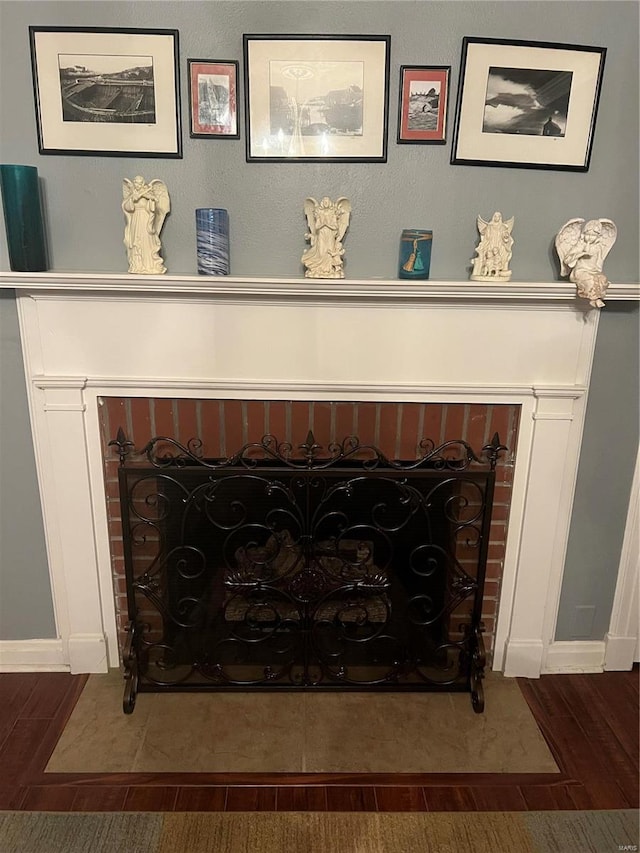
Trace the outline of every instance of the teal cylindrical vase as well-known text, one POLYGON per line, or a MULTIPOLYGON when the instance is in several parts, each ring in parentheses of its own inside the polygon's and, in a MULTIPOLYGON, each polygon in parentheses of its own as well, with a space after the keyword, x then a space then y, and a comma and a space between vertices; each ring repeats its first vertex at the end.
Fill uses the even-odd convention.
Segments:
POLYGON ((431 255, 433 234, 431 230, 411 229, 404 229, 401 234, 399 260, 399 278, 408 279, 429 279, 431 255))
POLYGON ((229 218, 227 209, 201 208, 196 210, 197 268, 200 275, 229 275, 230 269, 229 236, 229 218))
POLYGON ((12 271, 31 272, 44 271, 48 270, 44 226, 40 198, 37 167, 24 165, 2 165, 0 167, 0 180, 10 266, 12 271))

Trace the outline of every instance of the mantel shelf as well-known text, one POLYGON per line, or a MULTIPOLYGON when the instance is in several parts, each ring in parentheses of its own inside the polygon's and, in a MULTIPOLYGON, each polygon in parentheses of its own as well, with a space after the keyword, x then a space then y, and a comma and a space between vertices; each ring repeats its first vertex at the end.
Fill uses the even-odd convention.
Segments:
MULTIPOLYGON (((575 303, 587 307, 586 300, 576 301, 575 286, 569 282, 518 282, 498 283, 466 281, 426 281, 417 283, 396 279, 367 279, 313 280, 304 278, 235 276, 206 277, 195 275, 176 275, 150 276, 121 273, 99 273, 52 271, 38 273, 0 272, 0 287, 29 292, 77 292, 85 295, 111 293, 115 295, 157 294, 162 297, 187 298, 197 296, 208 296, 231 300, 291 299, 307 301, 352 300, 389 303, 460 301, 473 303, 552 302, 575 303)), ((640 301, 640 283, 610 284, 605 301, 640 301)))

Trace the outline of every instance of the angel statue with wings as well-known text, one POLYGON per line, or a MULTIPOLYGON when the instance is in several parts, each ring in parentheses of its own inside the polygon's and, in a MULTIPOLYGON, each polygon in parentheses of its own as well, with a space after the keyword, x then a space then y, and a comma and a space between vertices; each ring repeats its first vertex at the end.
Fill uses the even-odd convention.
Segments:
POLYGON ((586 221, 581 218, 574 218, 565 223, 556 236, 555 243, 556 249, 561 262, 561 275, 569 275, 569 280, 576 285, 578 296, 589 300, 590 306, 600 308, 604 306, 603 298, 609 285, 609 281, 603 272, 604 261, 617 238, 617 228, 613 221, 604 218, 586 221))
POLYGON ((513 239, 512 234, 514 218, 504 221, 500 212, 495 212, 488 222, 478 215, 477 224, 481 239, 476 249, 476 258, 471 261, 473 265, 471 280, 482 281, 509 281, 513 272, 507 268, 512 256, 513 239))
POLYGON ((142 176, 136 176, 133 181, 125 178, 123 182, 123 194, 122 209, 125 215, 125 227, 124 242, 126 246, 130 273, 145 274, 162 274, 166 272, 166 268, 160 255, 161 243, 159 235, 166 217, 170 210, 170 200, 165 182, 158 180, 152 180, 147 184, 142 176))
POLYGON ((346 197, 339 197, 334 204, 329 197, 324 197, 319 203, 313 198, 309 197, 305 199, 304 210, 309 229, 304 238, 311 243, 302 256, 302 263, 306 268, 304 277, 324 279, 344 278, 343 262, 344 250, 342 242, 349 223, 351 211, 351 204, 346 197))

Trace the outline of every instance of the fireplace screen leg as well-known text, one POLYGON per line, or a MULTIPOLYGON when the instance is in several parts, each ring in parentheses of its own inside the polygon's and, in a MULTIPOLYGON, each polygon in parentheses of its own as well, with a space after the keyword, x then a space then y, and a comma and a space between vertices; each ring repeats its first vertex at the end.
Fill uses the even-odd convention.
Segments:
POLYGON ((474 649, 471 664, 471 697, 473 710, 477 713, 482 713, 484 710, 484 693, 482 683, 484 676, 484 669, 486 662, 486 655, 481 630, 479 628, 474 631, 474 649))
POLYGON ((135 639, 136 627, 135 622, 131 621, 126 628, 127 632, 127 641, 123 653, 124 676, 125 684, 123 699, 123 710, 125 714, 130 714, 134 711, 138 686, 138 665, 135 647, 135 639))

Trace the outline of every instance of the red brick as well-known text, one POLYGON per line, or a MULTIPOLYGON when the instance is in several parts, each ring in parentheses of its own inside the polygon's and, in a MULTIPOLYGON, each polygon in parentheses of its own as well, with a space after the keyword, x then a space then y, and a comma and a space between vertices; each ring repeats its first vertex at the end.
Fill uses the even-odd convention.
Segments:
MULTIPOLYGON (((104 427, 108 426, 109 433, 104 436, 107 442, 115 438, 120 427, 127 433, 127 421, 125 407, 125 401, 123 398, 111 397, 104 397, 104 408, 106 411, 106 416, 104 422, 104 427)), ((131 440, 131 436, 126 436, 131 440)))
POLYGON ((286 433, 286 413, 284 401, 270 401, 268 407, 268 418, 267 429, 268 433, 275 437, 278 442, 284 442, 286 433))
POLYGON ((508 519, 510 506, 503 504, 497 504, 494 502, 492 510, 492 520, 498 522, 506 522, 508 519))
POLYGON ((213 458, 219 458, 225 455, 221 445, 220 412, 220 400, 202 400, 200 406, 201 420, 202 428, 200 437, 203 442, 203 452, 206 457, 213 458))
POLYGON ((424 407, 424 421, 421 439, 431 440, 436 448, 444 441, 443 417, 445 412, 443 404, 426 404, 424 407))
POLYGON ((176 438, 176 432, 174 424, 174 400, 161 398, 163 399, 155 399, 149 403, 153 408, 155 424, 155 435, 171 438, 176 438))
POLYGON ((504 558, 505 550, 505 546, 503 541, 498 543, 490 543, 488 550, 488 560, 501 560, 504 558))
POLYGON ((494 618, 497 614, 497 602, 494 600, 485 598, 483 599, 482 610, 482 620, 486 622, 487 618, 494 618))
POLYGON ((189 399, 178 399, 175 403, 177 414, 177 424, 178 428, 176 437, 181 444, 188 446, 190 441, 200 438, 198 426, 197 413, 198 401, 189 399))
POLYGON ((331 408, 332 404, 324 401, 309 403, 310 417, 313 411, 313 430, 316 442, 322 446, 321 456, 328 456, 328 446, 336 439, 331 427, 332 415, 331 408))
POLYGON ((484 404, 471 404, 468 406, 467 419, 467 427, 465 440, 470 444, 476 455, 481 456, 481 450, 485 442, 485 438, 487 430, 487 412, 488 406, 484 404))
POLYGON ((503 565, 502 561, 487 561, 486 574, 485 576, 487 580, 501 580, 502 576, 503 569, 503 565))
POLYGON ((424 436, 418 436, 418 430, 420 414, 424 408, 423 404, 409 403, 402 403, 402 417, 400 427, 400 435, 397 443, 398 451, 398 457, 403 460, 412 460, 417 458, 419 453, 418 447, 420 439, 424 436))
POLYGON ((376 414, 377 404, 368 402, 361 402, 357 404, 358 419, 357 430, 357 435, 362 445, 375 445, 377 440, 375 427, 376 421, 376 414))
MULTIPOLYGON (((513 410, 513 406, 506 404, 492 405, 491 417, 488 427, 488 434, 487 441, 490 442, 496 432, 498 433, 501 443, 506 445, 509 437, 509 426, 511 422, 513 410)), ((509 451, 513 451, 515 448, 509 446, 509 451)))
POLYGON ((247 401, 246 405, 247 423, 247 437, 249 443, 259 443, 264 435, 268 432, 265 426, 265 401, 247 401))
POLYGON ((354 415, 356 404, 349 402, 338 402, 336 405, 336 411, 335 424, 336 422, 335 434, 336 440, 341 443, 348 437, 354 435, 354 415))
POLYGON ((464 422, 465 408, 464 404, 448 404, 446 408, 446 412, 445 433, 444 437, 445 441, 464 439, 463 428, 464 422))
POLYGON ((378 445, 387 458, 392 459, 396 459, 397 419, 397 404, 393 403, 381 403, 379 406, 379 430, 378 445))
POLYGON ((493 598, 494 599, 498 599, 500 590, 500 583, 494 580, 492 581, 485 581, 485 585, 484 592, 485 599, 493 598))
POLYGON ((511 486, 504 484, 500 483, 496 484, 494 494, 494 502, 501 504, 508 504, 510 503, 512 491, 511 486))
MULTIPOLYGON (((132 436, 127 435, 128 440, 132 440, 139 451, 152 437, 152 433, 149 398, 131 398, 129 402, 131 412, 132 426, 132 436)), ((123 427, 127 433, 126 423, 123 427)))

